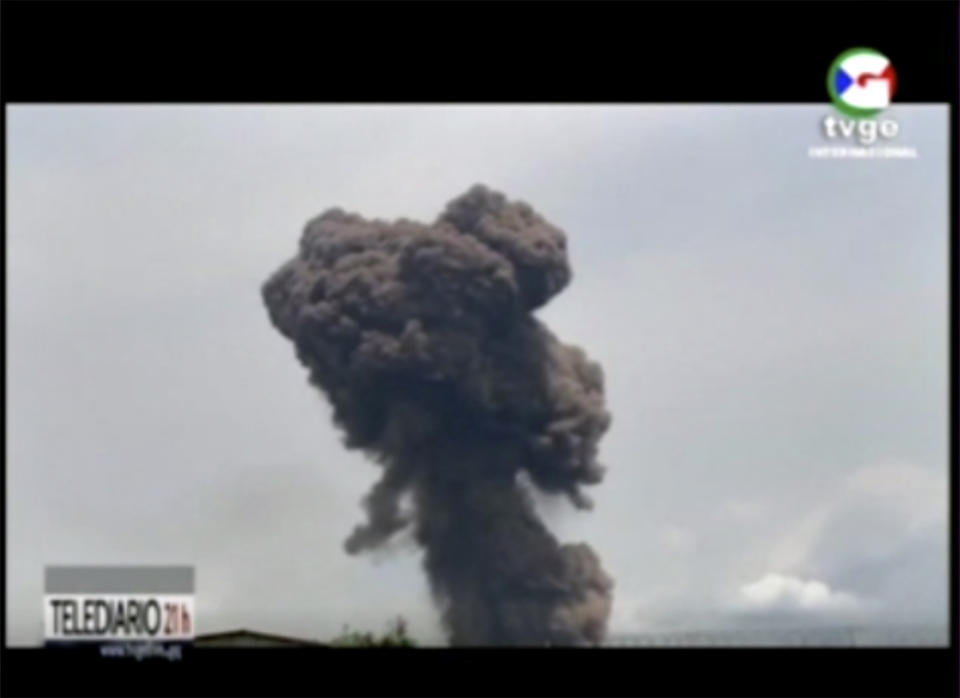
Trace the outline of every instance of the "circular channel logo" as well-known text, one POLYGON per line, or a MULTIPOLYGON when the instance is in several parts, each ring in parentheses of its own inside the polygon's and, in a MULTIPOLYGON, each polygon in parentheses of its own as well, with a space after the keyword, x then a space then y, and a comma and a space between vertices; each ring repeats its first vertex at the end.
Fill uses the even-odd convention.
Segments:
POLYGON ((896 89, 896 74, 889 59, 878 51, 868 48, 853 48, 842 53, 832 63, 827 75, 827 85, 828 91, 835 106, 846 115, 856 117, 866 117, 874 115, 889 106, 896 89))

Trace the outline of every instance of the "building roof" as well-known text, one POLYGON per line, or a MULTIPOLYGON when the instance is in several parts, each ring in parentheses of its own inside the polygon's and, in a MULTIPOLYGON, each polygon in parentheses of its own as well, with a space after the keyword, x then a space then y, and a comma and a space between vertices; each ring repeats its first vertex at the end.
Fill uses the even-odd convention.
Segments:
POLYGON ((194 644, 204 646, 226 645, 235 646, 249 645, 254 646, 293 646, 316 645, 321 644, 313 640, 285 636, 244 629, 236 629, 227 631, 197 635, 194 639, 194 644))

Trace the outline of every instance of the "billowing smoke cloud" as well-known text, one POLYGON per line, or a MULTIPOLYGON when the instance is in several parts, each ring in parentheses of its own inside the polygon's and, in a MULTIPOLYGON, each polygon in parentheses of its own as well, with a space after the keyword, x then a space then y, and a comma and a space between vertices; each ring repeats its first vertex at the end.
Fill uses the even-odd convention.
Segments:
POLYGON ((364 502, 369 519, 346 540, 346 551, 355 553, 378 546, 408 526, 425 550, 425 567, 451 642, 457 645, 599 644, 605 634, 613 584, 587 544, 560 545, 535 514, 526 480, 546 493, 565 493, 578 508, 591 506, 580 487, 600 482, 604 471, 596 462, 597 444, 611 422, 604 407, 602 370, 578 348, 562 344, 532 315, 570 282, 565 235, 522 202, 509 202, 504 196, 478 185, 449 204, 435 223, 369 221, 336 208, 307 223, 297 255, 276 272, 262 288, 273 325, 295 344, 299 360, 310 370, 310 380, 332 403, 336 423, 346 432, 346 445, 370 453, 385 471, 364 502), (409 492, 413 510, 400 506, 409 492))

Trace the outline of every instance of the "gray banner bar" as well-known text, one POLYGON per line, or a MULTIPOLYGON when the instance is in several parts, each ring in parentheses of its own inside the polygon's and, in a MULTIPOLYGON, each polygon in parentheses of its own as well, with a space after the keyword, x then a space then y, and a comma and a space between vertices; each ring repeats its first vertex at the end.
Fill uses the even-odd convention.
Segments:
POLYGON ((91 593, 114 594, 133 593, 156 594, 192 594, 194 590, 194 568, 190 566, 46 566, 45 571, 45 594, 73 594, 91 593))

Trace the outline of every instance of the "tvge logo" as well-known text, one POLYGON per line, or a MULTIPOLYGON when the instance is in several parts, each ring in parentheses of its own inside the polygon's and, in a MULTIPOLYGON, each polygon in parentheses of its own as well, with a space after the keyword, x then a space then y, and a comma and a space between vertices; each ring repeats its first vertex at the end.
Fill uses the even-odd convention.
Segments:
POLYGON ((842 138, 850 140, 855 138, 860 145, 867 146, 874 145, 879 139, 890 140, 899 134, 899 124, 891 119, 885 119, 881 121, 870 119, 844 119, 826 115, 822 122, 824 134, 828 139, 834 140, 842 138))

